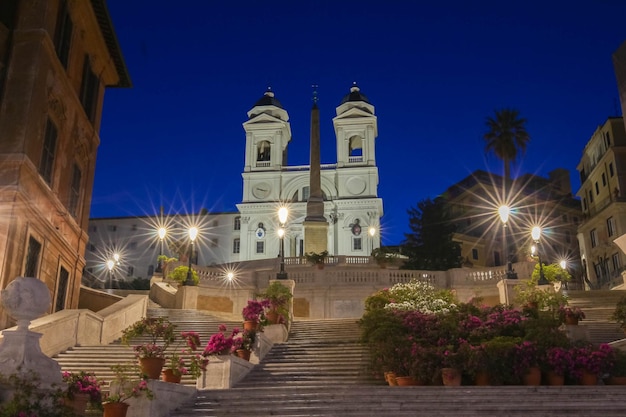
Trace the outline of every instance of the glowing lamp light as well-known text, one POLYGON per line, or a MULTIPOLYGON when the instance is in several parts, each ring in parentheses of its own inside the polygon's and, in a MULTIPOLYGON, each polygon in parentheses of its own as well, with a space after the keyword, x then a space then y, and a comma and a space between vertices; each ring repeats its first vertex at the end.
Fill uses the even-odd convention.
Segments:
POLYGON ((510 209, 507 205, 503 205, 498 208, 498 213, 502 223, 506 224, 509 218, 510 213, 510 209))
POLYGON ((120 257, 119 253, 114 253, 113 258, 115 262, 115 263, 119 264, 120 257))
POLYGON ((531 255, 534 256, 536 252, 537 249, 535 245, 532 245, 531 248, 531 255))
POLYGON ((284 228, 279 228, 278 230, 278 234, 279 238, 283 238, 285 234, 285 232, 284 228))
POLYGON ((288 216, 288 209, 284 206, 279 208, 278 213, 279 222, 282 224, 285 224, 287 220, 288 216))
POLYGON ((233 281, 234 277, 234 273, 232 272, 228 272, 226 275, 227 280, 229 281, 233 281))
POLYGON ((567 264, 566 260, 561 260, 560 263, 560 267, 565 270, 567 265, 567 264))
POLYGON ((114 261, 110 259, 106 261, 106 266, 110 272, 111 272, 115 265, 115 261, 114 261))
POLYGON ((541 227, 537 226, 536 226, 532 228, 531 233, 532 238, 534 241, 538 241, 540 239, 542 231, 541 227))
POLYGON ((163 240, 165 237, 167 233, 167 229, 164 227, 160 227, 158 230, 158 235, 161 240, 163 240))
POLYGON ((372 237, 374 237, 376 233, 376 228, 373 226, 372 225, 369 229, 369 235, 372 237))
POLYGON ((198 235, 198 228, 196 227, 192 227, 188 229, 189 238, 193 243, 198 235))

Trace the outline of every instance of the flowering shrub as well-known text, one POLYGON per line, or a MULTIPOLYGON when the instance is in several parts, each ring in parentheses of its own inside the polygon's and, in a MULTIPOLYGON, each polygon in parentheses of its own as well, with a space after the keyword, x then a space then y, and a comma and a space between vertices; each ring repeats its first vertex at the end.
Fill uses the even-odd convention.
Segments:
POLYGON ((93 373, 87 373, 83 371, 76 373, 65 371, 62 374, 62 379, 67 385, 66 395, 69 400, 73 399, 76 394, 88 394, 90 398, 90 402, 94 404, 99 404, 101 401, 101 387, 99 382, 93 373))
POLYGON ((169 369, 173 371, 173 374, 177 376, 182 375, 190 375, 195 378, 200 377, 201 371, 205 370, 208 360, 201 355, 195 353, 200 345, 200 337, 197 332, 189 331, 181 332, 181 340, 184 341, 184 348, 177 347, 176 352, 172 354, 168 361, 166 362, 165 369, 169 369))
POLYGON ((572 376, 579 378, 584 370, 592 374, 600 376, 602 374, 609 371, 613 365, 613 349, 607 344, 601 344, 597 349, 592 346, 576 347, 572 349, 572 353, 573 365, 571 371, 572 376))
POLYGON ((551 371, 558 375, 569 375, 574 367, 574 361, 572 356, 572 352, 568 349, 560 347, 554 347, 547 350, 545 360, 546 370, 551 371))
POLYGON ((453 296, 449 291, 441 290, 437 290, 431 285, 425 282, 417 281, 412 281, 408 283, 400 283, 393 286, 387 291, 387 295, 390 301, 384 308, 394 310, 416 310, 425 313, 447 313, 455 309, 456 305, 453 302, 453 296))
POLYGON ((577 320, 585 319, 586 317, 584 312, 578 307, 571 307, 561 306, 558 311, 559 315, 559 318, 562 323, 565 322, 565 317, 570 317, 577 320))
POLYGON ((40 385, 41 379, 37 373, 29 372, 25 372, 18 369, 17 373, 12 374, 8 376, 0 375, 0 383, 5 388, 10 388, 13 392, 12 396, 0 404, 0 416, 5 417, 72 417, 75 415, 69 407, 64 406, 63 399, 67 393, 59 388, 42 390, 40 385))
POLYGON ((113 365, 111 368, 115 374, 115 378, 110 384, 109 393, 104 395, 103 403, 114 403, 126 402, 128 399, 140 397, 145 395, 148 399, 152 399, 154 395, 152 391, 148 388, 147 380, 140 372, 136 365, 113 365))
POLYGON ((135 355, 139 358, 146 358, 153 357, 164 358, 164 352, 167 348, 175 339, 175 326, 163 317, 157 318, 144 318, 123 330, 122 339, 124 343, 129 344, 132 339, 139 337, 148 337, 150 342, 134 346, 135 355))
POLYGON ((233 338, 241 332, 238 328, 234 328, 229 336, 224 336, 227 329, 225 325, 221 324, 218 328, 219 332, 211 336, 201 356, 222 355, 226 355, 230 354, 234 342, 233 338))
POLYGON ((261 322, 264 318, 264 314, 266 309, 270 308, 270 300, 265 299, 261 301, 255 300, 248 300, 246 307, 243 307, 242 314, 244 321, 250 321, 261 322))
POLYGON ((236 351, 241 349, 250 351, 253 350, 256 339, 256 332, 253 330, 244 330, 239 337, 235 337, 233 340, 233 344, 231 350, 233 353, 236 351))
POLYGON ((538 366, 540 361, 539 350, 535 342, 528 341, 524 341, 514 347, 513 358, 513 369, 516 376, 523 377, 531 367, 538 366))

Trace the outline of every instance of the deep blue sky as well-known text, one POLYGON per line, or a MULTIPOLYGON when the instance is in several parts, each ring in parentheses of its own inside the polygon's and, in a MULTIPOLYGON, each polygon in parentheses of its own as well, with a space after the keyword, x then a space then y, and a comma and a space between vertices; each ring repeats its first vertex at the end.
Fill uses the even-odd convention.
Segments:
POLYGON ((245 137, 241 124, 247 120, 246 114, 270 84, 290 116, 293 138, 289 146, 289 165, 308 164, 311 84, 318 84, 322 127, 322 163, 336 162, 335 139, 332 123, 336 108, 355 80, 375 107, 378 118, 377 161, 380 179, 379 194, 384 204, 382 244, 398 244, 408 230, 407 209, 426 197, 435 197, 476 169, 487 169, 501 174, 501 161, 484 154, 485 117, 502 107, 516 107, 527 120, 531 139, 525 158, 513 171, 543 175, 559 166, 570 169, 574 193, 580 185, 576 171, 584 146, 598 125, 620 113, 611 55, 626 38, 626 0, 436 1, 398 0, 382 1, 259 1, 153 0, 108 0, 109 9, 133 84, 133 89, 110 89, 106 92, 91 217, 155 214, 162 203, 167 210, 233 211, 241 200, 245 137))

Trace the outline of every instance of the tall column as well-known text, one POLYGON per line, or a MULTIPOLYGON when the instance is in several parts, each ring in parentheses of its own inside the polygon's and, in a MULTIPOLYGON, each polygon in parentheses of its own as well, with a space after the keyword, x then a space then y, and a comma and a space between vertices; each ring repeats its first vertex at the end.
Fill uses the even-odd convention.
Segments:
POLYGON ((321 188, 320 135, 320 131, 319 110, 317 106, 317 95, 314 91, 313 105, 311 113, 310 157, 310 176, 309 197, 307 203, 306 216, 304 221, 305 247, 305 253, 313 252, 318 253, 327 251, 328 229, 328 224, 324 216, 324 205, 323 196, 321 188))

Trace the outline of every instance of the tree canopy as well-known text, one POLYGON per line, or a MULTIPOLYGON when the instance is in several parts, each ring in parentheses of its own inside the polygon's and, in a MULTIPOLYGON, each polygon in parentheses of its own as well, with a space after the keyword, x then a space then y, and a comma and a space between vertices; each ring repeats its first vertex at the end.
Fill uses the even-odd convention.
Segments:
POLYGON ((404 268, 409 269, 436 270, 445 270, 461 266, 461 250, 459 242, 452 241, 456 226, 450 221, 446 201, 440 197, 433 200, 428 198, 419 202, 416 207, 412 207, 408 210, 410 233, 405 233, 405 240, 402 245, 402 253, 410 258, 405 263, 404 268))
POLYGON ((526 129, 526 125, 527 119, 519 117, 519 110, 506 108, 495 111, 494 117, 489 116, 485 119, 488 130, 483 137, 485 141, 485 153, 493 152, 497 157, 503 161, 505 179, 510 179, 510 163, 515 160, 520 152, 525 153, 530 137, 526 129))

